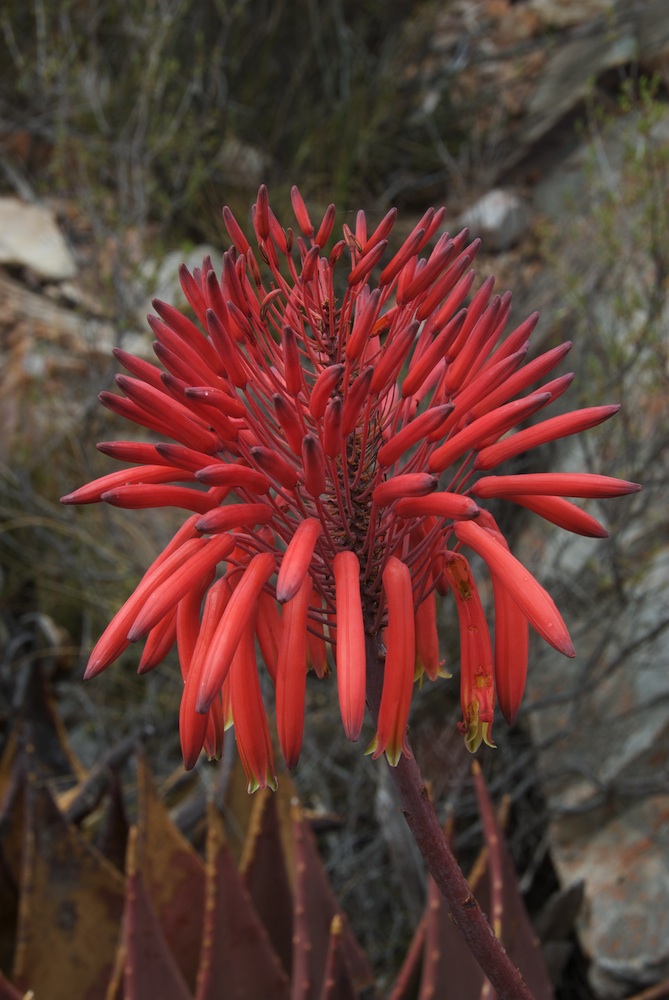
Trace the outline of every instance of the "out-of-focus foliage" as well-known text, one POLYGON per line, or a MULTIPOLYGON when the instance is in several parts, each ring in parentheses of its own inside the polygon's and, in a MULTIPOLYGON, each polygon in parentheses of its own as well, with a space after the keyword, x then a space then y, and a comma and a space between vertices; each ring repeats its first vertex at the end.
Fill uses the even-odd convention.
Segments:
MULTIPOLYGON (((26 685, 19 718, 0 760, 0 996, 14 999, 29 990, 54 1000, 76 997, 181 1000, 214 1000, 224 994, 236 1000, 369 1000, 380 995, 374 986, 377 973, 391 988, 392 1000, 434 995, 444 998, 481 995, 485 977, 467 950, 435 887, 430 883, 427 904, 397 979, 392 968, 372 970, 331 887, 310 821, 300 807, 289 777, 283 773, 277 795, 266 790, 248 797, 241 768, 231 757, 219 769, 206 806, 201 782, 191 774, 180 802, 170 816, 143 754, 138 755, 134 783, 136 802, 122 790, 121 769, 134 748, 135 738, 114 742, 99 765, 87 772, 70 748, 43 675, 43 663, 34 664, 26 685)), ((469 879, 472 892, 494 921, 496 930, 538 1000, 552 1000, 553 992, 538 943, 528 920, 511 859, 479 769, 474 778, 485 843, 469 879)))
POLYGON ((291 3, 286 0, 195 0, 129 0, 64 0, 60 3, 7 1, 0 16, 0 129, 7 147, 29 142, 32 159, 48 161, 44 183, 73 189, 112 225, 160 220, 161 228, 178 220, 185 232, 206 233, 224 190, 264 181, 285 192, 296 179, 306 178, 305 193, 344 203, 360 197, 393 197, 409 185, 403 172, 428 174, 440 164, 433 137, 436 126, 442 144, 457 139, 458 129, 447 99, 431 118, 431 135, 412 112, 410 67, 426 43, 408 0, 383 3, 378 0, 291 3))

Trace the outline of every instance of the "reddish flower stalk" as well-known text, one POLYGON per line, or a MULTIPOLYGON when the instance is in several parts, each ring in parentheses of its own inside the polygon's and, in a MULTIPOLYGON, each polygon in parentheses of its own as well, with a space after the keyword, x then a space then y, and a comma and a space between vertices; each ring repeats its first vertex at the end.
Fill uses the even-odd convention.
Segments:
POLYGON ((94 650, 85 675, 98 674, 132 642, 148 637, 140 670, 151 669, 177 641, 185 686, 180 725, 185 764, 192 767, 202 746, 219 754, 223 722, 236 722, 251 787, 273 784, 274 775, 252 639, 257 636, 271 680, 276 683, 279 739, 288 765, 295 766, 301 749, 307 666, 327 677, 326 645, 332 647, 344 731, 353 740, 361 734, 367 694, 363 639, 388 631, 390 643, 378 729, 370 747, 396 764, 404 749, 413 678, 446 676, 440 665, 434 593, 452 590, 461 624, 463 730, 470 750, 491 742, 495 693, 508 722, 516 717, 526 680, 528 623, 561 653, 574 655, 567 629, 548 593, 513 556, 481 501, 505 498, 569 530, 596 537, 607 534, 602 525, 568 498, 619 496, 639 488, 634 484, 586 473, 489 474, 521 451, 597 425, 616 413, 617 406, 592 407, 536 421, 529 429, 513 429, 552 403, 570 385, 570 374, 538 386, 565 356, 569 343, 525 362, 536 314, 507 334, 510 295, 493 295, 493 279, 485 281, 465 307, 475 277, 470 267, 480 242, 439 232, 445 212, 430 209, 387 263, 381 264, 396 215, 392 210, 370 236, 363 212, 326 255, 336 216, 332 205, 316 227, 297 189, 291 195, 299 236, 279 226, 262 187, 253 212, 258 255, 227 207, 223 217, 232 241, 218 275, 209 257, 192 274, 182 266, 180 280, 196 320, 157 300, 150 322, 161 367, 118 350, 115 354, 130 374, 116 376, 123 395, 101 393, 103 404, 168 441, 102 443, 101 451, 135 466, 108 475, 62 498, 68 504, 103 502, 129 508, 173 506, 194 512, 111 623, 94 650), (477 553, 488 566, 494 585, 496 626, 493 644, 474 579, 461 545, 477 553))
MULTIPOLYGON (((461 931, 474 956, 492 984, 500 1000, 534 1000, 519 971, 512 963, 470 890, 466 880, 447 842, 417 764, 410 754, 410 748, 407 744, 406 752, 390 770, 398 796, 401 810, 425 861, 428 870, 449 907, 452 918, 461 931)), ((368 705, 374 722, 379 718, 385 685, 384 670, 377 637, 367 636, 367 663, 368 705)))

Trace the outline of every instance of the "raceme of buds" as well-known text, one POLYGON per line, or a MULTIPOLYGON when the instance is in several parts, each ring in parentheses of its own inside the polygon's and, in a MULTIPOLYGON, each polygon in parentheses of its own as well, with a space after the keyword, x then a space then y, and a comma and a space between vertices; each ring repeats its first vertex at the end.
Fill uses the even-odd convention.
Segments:
POLYGON ((275 690, 278 739, 288 766, 296 765, 302 744, 307 670, 328 676, 328 649, 334 661, 342 720, 348 738, 357 739, 363 726, 366 696, 366 636, 386 636, 381 714, 369 751, 395 762, 409 750, 406 734, 414 678, 446 676, 439 657, 435 595, 452 591, 460 623, 463 730, 469 749, 491 741, 495 694, 507 721, 514 720, 524 691, 529 624, 562 654, 574 655, 567 630, 551 597, 511 552, 484 503, 501 497, 571 531, 595 537, 607 535, 601 524, 571 500, 619 496, 639 489, 632 483, 584 473, 497 474, 500 464, 531 448, 593 427, 615 414, 617 406, 599 406, 543 417, 573 377, 551 375, 571 347, 568 343, 526 360, 537 314, 507 331, 511 295, 496 295, 490 278, 474 290, 473 262, 480 241, 442 231, 445 209, 428 209, 395 254, 387 248, 396 213, 393 209, 370 234, 364 213, 333 243, 334 206, 315 225, 297 188, 291 192, 297 231, 280 226, 262 186, 252 212, 256 251, 227 207, 222 214, 232 243, 217 269, 208 256, 192 273, 182 265, 179 278, 193 318, 156 299, 150 320, 158 366, 117 349, 116 357, 129 374, 116 376, 121 394, 102 392, 103 405, 149 431, 149 442, 117 441, 97 445, 105 454, 131 464, 65 496, 65 504, 104 502, 127 508, 178 507, 190 515, 103 633, 89 658, 87 678, 105 669, 134 641, 147 640, 140 670, 150 669, 177 643, 184 683, 179 729, 186 766, 193 766, 203 746, 210 755, 220 754, 224 729, 233 723, 251 789, 275 784, 275 766, 256 659, 256 641, 275 690), (486 562, 493 584, 495 623, 493 642, 465 550, 486 562))

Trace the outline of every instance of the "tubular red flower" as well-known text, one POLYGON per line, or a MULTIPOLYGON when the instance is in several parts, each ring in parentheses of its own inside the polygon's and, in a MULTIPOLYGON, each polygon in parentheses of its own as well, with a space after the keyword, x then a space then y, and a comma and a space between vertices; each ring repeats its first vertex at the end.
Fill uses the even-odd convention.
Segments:
POLYGON ((270 481, 265 475, 245 466, 237 464, 230 464, 226 465, 218 463, 211 465, 207 465, 203 468, 199 468, 195 475, 196 480, 210 486, 225 486, 234 489, 241 489, 254 494, 264 494, 269 492, 270 486, 270 481))
POLYGON ((387 442, 380 447, 378 454, 378 460, 380 464, 389 467, 395 464, 408 449, 426 437, 434 430, 442 424, 452 409, 452 404, 448 403, 432 407, 406 425, 402 430, 387 442))
POLYGON ((153 590, 144 603, 127 636, 131 642, 139 641, 150 629, 155 627, 160 621, 188 592, 197 587, 202 577, 213 571, 218 563, 225 560, 234 548, 235 542, 231 536, 223 535, 205 541, 204 545, 180 566, 179 573, 169 577, 153 590))
POLYGON ((362 248, 362 253, 365 254, 374 246, 382 240, 386 240, 393 228, 397 215, 397 208, 391 208, 386 214, 369 238, 367 239, 362 248))
POLYGON ((256 446, 250 449, 250 456, 253 462, 258 465, 263 472, 287 489, 293 489, 297 484, 297 473, 287 460, 277 453, 263 446, 256 446))
POLYGON ((411 473, 403 475, 398 475, 382 483, 374 489, 372 496, 373 501, 381 507, 386 506, 401 498, 414 497, 421 497, 431 493, 435 490, 438 484, 438 479, 427 473, 411 473))
MULTIPOLYGON (((95 447, 102 453, 117 460, 144 465, 158 465, 168 466, 172 464, 158 452, 156 445, 142 442, 128 441, 114 441, 112 442, 98 442, 95 447)), ((63 497, 60 502, 67 503, 67 499, 63 497)), ((75 490, 73 495, 69 493, 68 497, 81 492, 75 490)))
POLYGON ((331 235, 334 225, 336 214, 336 209, 334 204, 330 204, 327 209, 315 238, 315 244, 319 247, 324 247, 331 235))
POLYGON ((375 289, 368 297, 366 302, 361 302, 351 333, 346 345, 346 356, 350 361, 358 358, 365 346, 378 317, 382 301, 380 289, 375 289))
POLYGON ((138 675, 145 674, 159 665, 170 652, 176 641, 176 633, 177 621, 176 608, 172 608, 148 633, 140 661, 137 670, 138 675))
POLYGON ((402 295, 398 295, 398 303, 410 302, 430 287, 451 262, 456 252, 456 248, 454 243, 445 233, 440 239, 426 264, 404 289, 402 295))
POLYGON ((283 624, 276 601, 272 595, 263 590, 258 597, 258 613, 256 623, 256 633, 264 664, 273 682, 276 683, 276 677, 278 661, 278 652, 281 641, 283 624))
POLYGON ((278 393, 273 396, 273 402, 278 421, 281 427, 287 443, 294 455, 301 455, 303 433, 303 429, 294 407, 285 397, 278 393))
POLYGON ((380 392, 391 383, 395 381, 411 347, 414 343, 419 326, 418 322, 414 321, 396 334, 392 341, 385 345, 378 365, 373 369, 370 390, 375 393, 380 392))
POLYGON ((299 393, 302 388, 303 379, 296 333, 290 326, 284 324, 281 335, 281 340, 284 359, 285 382, 288 392, 295 396, 299 393))
MULTIPOLYGON (((524 693, 527 675, 529 646, 528 618, 510 593, 502 577, 493 572, 492 577, 495 619, 494 640, 494 672, 496 697, 505 720, 509 726, 514 724, 524 693)), ((483 512, 479 523, 494 536, 495 540, 508 550, 508 545, 492 516, 487 512, 483 512)))
POLYGON ((415 633, 416 643, 414 676, 416 680, 421 680, 425 672, 431 681, 436 681, 438 676, 450 676, 443 669, 443 662, 440 658, 439 651, 439 637, 437 623, 437 612, 435 591, 431 590, 415 611, 415 633))
POLYGON ((446 210, 428 209, 399 248, 386 252, 396 213, 392 209, 370 236, 363 211, 333 238, 334 206, 315 225, 297 188, 290 193, 298 236, 275 216, 263 186, 252 209, 255 251, 228 207, 222 213, 233 246, 225 251, 219 272, 207 255, 198 269, 179 269, 180 282, 195 319, 156 299, 151 320, 157 365, 118 349, 114 355, 129 373, 116 378, 122 394, 102 393, 104 406, 159 436, 157 442, 102 442, 103 453, 135 465, 67 494, 65 504, 106 501, 124 507, 173 507, 197 511, 144 576, 94 648, 85 676, 101 671, 140 636, 148 635, 139 669, 153 667, 175 636, 184 679, 180 724, 185 765, 192 767, 202 747, 217 756, 232 715, 251 787, 272 784, 274 772, 253 651, 254 634, 277 691, 282 747, 292 767, 301 746, 304 681, 308 664, 320 678, 328 675, 328 643, 335 653, 339 699, 345 731, 352 740, 361 733, 366 693, 365 640, 388 630, 387 690, 375 749, 396 760, 404 741, 411 690, 408 675, 446 676, 440 667, 435 593, 455 596, 462 632, 463 728, 471 750, 490 737, 493 697, 490 643, 478 594, 459 546, 468 545, 489 564, 496 612, 494 676, 504 715, 513 720, 523 691, 527 621, 567 655, 573 652, 566 629, 548 595, 509 551, 485 507, 486 499, 510 500, 571 531, 595 537, 607 534, 600 523, 565 497, 609 497, 634 492, 637 485, 583 472, 480 477, 526 449, 591 427, 614 414, 615 407, 593 407, 554 417, 506 436, 533 412, 555 402, 572 382, 571 372, 539 384, 567 355, 569 342, 526 362, 537 313, 506 333, 511 293, 495 294, 492 278, 476 285, 471 265, 481 241, 440 233, 446 210))
POLYGON ((429 462, 430 471, 441 473, 449 466, 468 452, 475 449, 488 439, 499 437, 549 401, 550 395, 546 393, 536 393, 523 399, 508 403, 479 418, 449 439, 432 453, 429 462))
POLYGON ((271 520, 271 512, 265 505, 258 503, 251 503, 230 504, 210 510, 197 520, 196 524, 198 531, 211 533, 226 532, 232 529, 267 523, 271 520))
POLYGON ((129 645, 128 632, 144 602, 154 587, 158 586, 167 579, 204 544, 204 540, 192 538, 195 533, 194 522, 196 518, 192 518, 183 527, 171 543, 149 568, 133 593, 113 618, 96 644, 89 658, 84 676, 87 680, 106 669, 129 645))
POLYGON ((335 458, 340 455, 343 449, 343 432, 342 428, 343 406, 342 398, 335 397, 330 400, 326 408, 324 418, 323 445, 325 454, 331 458, 335 458))
POLYGON ((308 238, 312 238, 314 234, 314 228, 312 223, 306 206, 298 188, 294 185, 291 189, 291 201, 295 215, 303 235, 308 238))
POLYGON ((341 425, 341 432, 344 438, 353 432, 359 419, 364 404, 369 394, 371 385, 374 375, 374 370, 373 366, 367 366, 352 384, 343 406, 341 425))
POLYGON ((466 319, 467 312, 463 309, 442 328, 427 349, 418 358, 414 355, 407 374, 402 383, 402 396, 407 397, 415 394, 422 385, 439 362, 446 357, 447 352, 456 339, 462 328, 466 319))
POLYGON ((492 747, 492 727, 494 712, 494 681, 491 643, 487 624, 480 597, 467 560, 461 554, 451 554, 445 566, 445 572, 450 581, 455 598, 460 632, 461 676, 460 691, 463 720, 460 728, 464 735, 467 748, 470 752, 475 752, 483 742, 492 747))
POLYGON ((319 438, 314 434, 310 433, 304 436, 301 449, 304 472, 304 481, 307 492, 314 498, 318 497, 325 493, 327 484, 325 466, 325 456, 319 438))
MULTIPOLYGON (((211 712, 215 710, 215 701, 207 714, 196 713, 195 702, 197 695, 197 685, 187 683, 189 672, 194 671, 197 675, 200 670, 202 658, 210 643, 231 594, 228 579, 222 578, 215 582, 208 590, 196 639, 189 657, 183 656, 180 648, 180 658, 184 683, 180 706, 179 729, 184 766, 188 770, 195 766, 205 741, 211 712)), ((179 620, 176 628, 179 630, 179 620)))
POLYGON ((240 253, 245 254, 250 248, 247 240, 237 222, 231 210, 225 205, 222 211, 225 226, 232 241, 240 253))
POLYGON ((211 641, 198 676, 192 670, 186 683, 195 683, 197 687, 196 710, 202 713, 207 712, 214 698, 221 688, 249 617, 255 616, 258 595, 274 571, 275 565, 274 556, 269 553, 260 553, 251 559, 229 601, 211 641))
POLYGON ((144 465, 133 469, 126 469, 103 476, 61 498, 61 502, 65 504, 86 504, 99 502, 103 494, 121 487, 142 483, 147 484, 165 483, 173 481, 194 481, 193 473, 183 470, 175 470, 169 465, 144 465))
POLYGON ((307 574, 303 579, 298 591, 285 605, 281 643, 279 649, 276 683, 276 712, 279 741, 287 767, 292 770, 299 760, 303 736, 306 689, 307 659, 307 611, 312 592, 312 578, 307 574))
POLYGON ((482 477, 472 488, 474 495, 483 499, 498 498, 513 498, 516 494, 537 495, 547 495, 582 498, 608 498, 625 495, 641 490, 641 485, 611 477, 586 473, 536 473, 515 475, 482 477))
POLYGON ((247 789, 249 793, 268 787, 276 790, 277 784, 271 741, 265 714, 255 658, 254 635, 254 615, 243 623, 238 643, 235 647, 230 668, 230 699, 237 746, 247 779, 247 789))
MULTIPOLYGON (((557 366, 570 350, 572 346, 571 341, 565 343, 541 355, 537 358, 529 362, 502 382, 494 391, 482 395, 480 399, 470 406, 470 418, 475 419, 503 404, 525 390, 557 366)), ((543 386, 541 391, 548 391, 548 386, 543 386)), ((464 406, 462 412, 466 412, 464 406)))
POLYGON ((619 405, 592 407, 553 417, 517 433, 511 437, 487 447, 480 451, 474 463, 474 469, 486 471, 521 453, 551 441, 589 429, 607 420, 621 409, 619 405))
POLYGON ((141 509, 165 507, 175 507, 203 514, 217 507, 220 497, 220 493, 205 492, 190 488, 167 485, 156 485, 139 483, 120 486, 102 493, 100 499, 113 506, 128 509, 141 509))
POLYGON ((497 574, 503 579, 509 592, 538 633, 551 645, 560 652, 572 658, 575 654, 568 631, 552 599, 544 589, 515 557, 483 528, 471 521, 454 523, 454 530, 458 539, 478 554, 488 565, 492 574, 497 574))
POLYGON ((345 369, 344 364, 334 364, 323 369, 316 379, 310 396, 309 407, 310 413, 316 420, 320 420, 323 416, 333 391, 340 382, 345 369))
MULTIPOLYGON (((326 677, 329 673, 325 635, 322 623, 309 619, 307 627, 307 660, 309 668, 313 670, 319 679, 326 677)), ((322 612, 322 599, 313 586, 310 602, 312 608, 322 612)))
POLYGON ((308 572, 316 543, 324 530, 321 523, 317 518, 307 518, 298 525, 289 543, 281 563, 276 586, 276 599, 282 603, 291 600, 298 592, 308 572))
POLYGON ((415 253, 420 245, 425 234, 425 229, 416 229, 408 238, 400 249, 382 271, 379 280, 379 287, 390 284, 397 276, 403 267, 411 258, 415 253))
POLYGON ((467 497, 459 494, 444 492, 421 497, 414 497, 398 500, 395 506, 395 510, 399 517, 406 518, 433 515, 441 518, 463 520, 474 518, 480 513, 480 509, 474 501, 467 497))
MULTIPOLYGON (((194 442, 196 438, 204 442, 211 442, 210 434, 202 421, 183 404, 167 393, 163 386, 158 388, 140 380, 121 375, 117 375, 116 382, 130 400, 146 411, 150 418, 158 421, 171 431, 178 429, 180 434, 189 442, 194 442)), ((176 437, 175 433, 168 433, 168 436, 176 437)))
POLYGON ((511 501, 528 509, 554 524, 571 532, 589 537, 605 538, 609 535, 608 531, 591 515, 567 500, 555 496, 527 495, 515 494, 509 497, 511 501))
POLYGON ((416 318, 421 322, 430 318, 430 326, 432 330, 441 329, 455 313, 466 297, 474 281, 474 272, 466 273, 482 242, 478 239, 468 248, 428 292, 416 311, 416 318))
POLYGON ((386 655, 382 693, 376 735, 370 749, 374 759, 385 753, 390 766, 396 766, 402 753, 409 757, 413 756, 407 742, 407 727, 414 677, 415 655, 415 631, 411 574, 407 566, 395 557, 391 555, 383 572, 383 584, 388 611, 388 626, 386 634, 386 655))
POLYGON ((348 277, 348 283, 351 287, 362 283, 368 277, 370 273, 382 257, 388 243, 382 240, 368 251, 350 273, 348 277))
POLYGON ((336 620, 337 635, 336 658, 339 701, 344 729, 348 738, 353 741, 357 740, 361 732, 365 706, 366 674, 365 636, 360 589, 360 566, 358 558, 353 551, 341 551, 333 559, 337 611, 336 620))

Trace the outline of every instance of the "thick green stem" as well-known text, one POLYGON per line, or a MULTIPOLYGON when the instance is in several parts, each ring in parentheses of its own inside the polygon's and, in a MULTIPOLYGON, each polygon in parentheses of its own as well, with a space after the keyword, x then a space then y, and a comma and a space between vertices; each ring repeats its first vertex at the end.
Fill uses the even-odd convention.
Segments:
MULTIPOLYGON (((432 877, 448 905, 454 922, 458 926, 474 956, 495 989, 500 1000, 534 1000, 519 971, 512 963, 470 890, 467 882, 447 842, 415 760, 402 756, 396 767, 391 767, 390 772, 397 790, 402 811, 432 877)), ((382 688, 383 672, 378 653, 378 643, 376 637, 367 637, 367 701, 375 725, 378 717, 382 688)))

